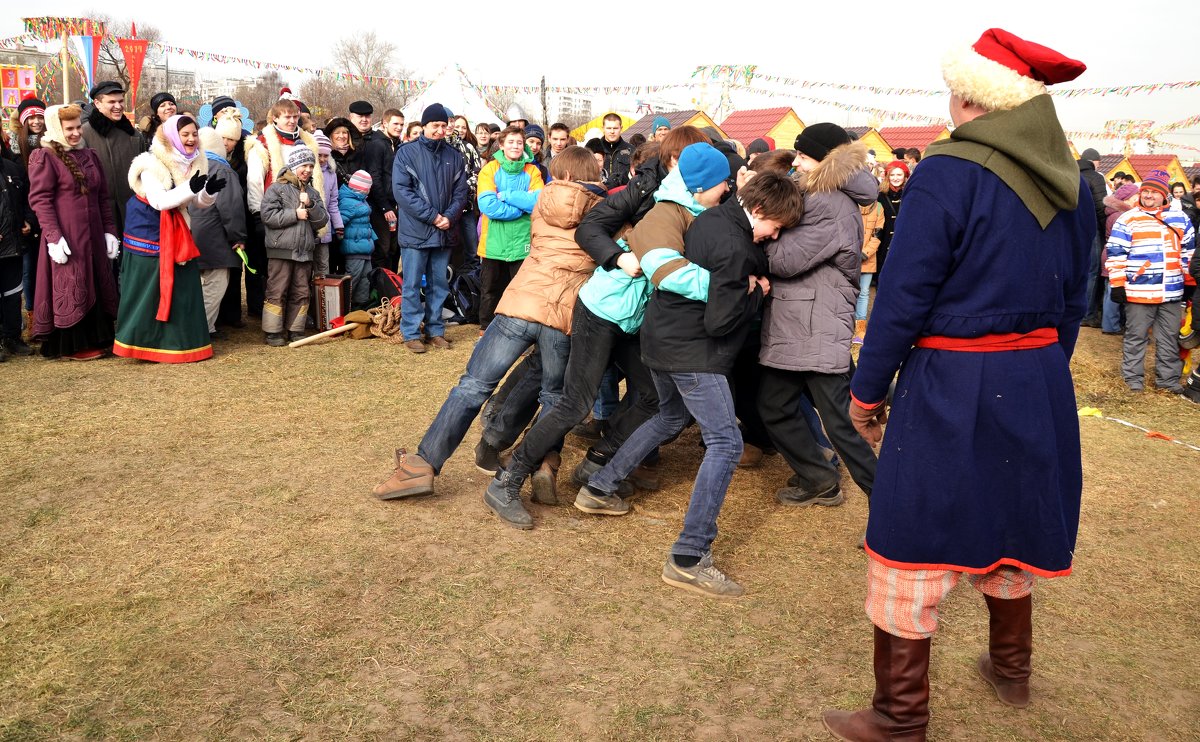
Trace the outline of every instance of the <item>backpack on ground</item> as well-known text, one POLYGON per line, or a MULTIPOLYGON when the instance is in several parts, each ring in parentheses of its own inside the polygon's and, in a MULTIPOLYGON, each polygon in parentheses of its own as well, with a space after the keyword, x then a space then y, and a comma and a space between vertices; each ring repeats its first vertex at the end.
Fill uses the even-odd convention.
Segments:
POLYGON ((399 302, 403 285, 403 280, 401 276, 386 268, 378 267, 371 270, 369 277, 369 282, 375 297, 375 304, 385 297, 395 303, 399 302))
POLYGON ((453 313, 454 317, 447 321, 457 324, 478 324, 481 292, 481 281, 479 267, 460 273, 452 272, 449 284, 449 292, 444 307, 453 313))

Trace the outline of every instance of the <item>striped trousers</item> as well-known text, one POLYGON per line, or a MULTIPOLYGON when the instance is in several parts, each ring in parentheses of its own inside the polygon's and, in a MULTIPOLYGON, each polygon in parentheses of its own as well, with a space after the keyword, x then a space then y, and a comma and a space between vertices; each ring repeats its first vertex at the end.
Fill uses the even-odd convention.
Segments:
POLYGON ((891 568, 869 557, 868 586, 865 609, 873 624, 888 633, 906 639, 917 640, 931 637, 937 630, 939 604, 964 575, 974 588, 985 595, 1002 599, 1019 599, 1031 594, 1035 575, 1030 572, 1009 566, 1003 566, 984 574, 973 574, 947 570, 912 570, 891 568))

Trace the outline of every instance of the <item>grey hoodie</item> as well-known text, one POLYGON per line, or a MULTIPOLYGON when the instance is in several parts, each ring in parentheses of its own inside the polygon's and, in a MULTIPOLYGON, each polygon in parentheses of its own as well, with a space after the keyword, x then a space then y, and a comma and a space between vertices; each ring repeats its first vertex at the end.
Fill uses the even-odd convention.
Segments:
POLYGON ((770 267, 771 290, 764 315, 760 364, 776 368, 832 374, 849 372, 854 306, 858 295, 863 231, 860 208, 877 200, 879 184, 866 168, 866 146, 859 141, 834 148, 813 170, 800 178, 806 194, 802 221, 765 247, 770 267))

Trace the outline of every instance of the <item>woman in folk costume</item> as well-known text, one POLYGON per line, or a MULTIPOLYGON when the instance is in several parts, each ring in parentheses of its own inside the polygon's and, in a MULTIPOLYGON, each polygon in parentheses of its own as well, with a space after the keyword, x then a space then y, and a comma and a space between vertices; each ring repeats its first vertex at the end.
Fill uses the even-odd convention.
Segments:
POLYGON ((988 29, 974 45, 947 56, 943 66, 955 128, 949 139, 932 144, 905 189, 904 206, 853 380, 850 415, 863 438, 878 444, 881 423, 886 422, 865 536, 868 569, 866 609, 874 628, 875 691, 870 708, 855 713, 825 711, 825 726, 840 740, 925 740, 928 721, 930 647, 943 597, 963 578, 984 595, 989 614, 988 649, 977 659, 976 670, 1004 705, 1023 707, 1030 702, 1034 577, 1070 575, 1080 516, 1082 473, 1079 426, 1069 363, 1086 306, 1087 265, 1097 228, 1094 204, 1071 153, 1046 85, 1071 80, 1083 72, 1084 64, 1000 29, 988 29), (898 369, 894 394, 887 393, 898 369))
POLYGON ((174 115, 159 127, 149 151, 138 156, 131 165, 128 178, 135 195, 128 201, 121 272, 122 290, 113 352, 119 356, 158 362, 181 363, 204 360, 212 356, 198 263, 199 252, 190 232, 189 204, 205 209, 215 203, 215 196, 226 184, 223 177, 208 178, 208 164, 200 146, 196 121, 187 116, 174 115))
POLYGON ((83 360, 98 358, 112 346, 113 321, 117 314, 118 294, 111 263, 120 248, 106 178, 96 152, 85 147, 82 138, 82 112, 79 106, 52 106, 44 112, 46 128, 39 148, 29 155, 30 205, 43 229, 36 278, 33 336, 42 341, 41 353, 44 357, 83 360))

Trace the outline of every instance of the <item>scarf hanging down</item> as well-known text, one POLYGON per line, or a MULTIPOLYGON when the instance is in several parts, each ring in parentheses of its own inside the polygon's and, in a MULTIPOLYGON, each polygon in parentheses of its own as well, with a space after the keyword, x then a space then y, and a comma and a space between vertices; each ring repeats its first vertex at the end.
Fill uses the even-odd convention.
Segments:
POLYGON ((163 209, 160 214, 159 288, 160 298, 155 320, 165 322, 169 321, 173 292, 175 268, 177 263, 184 263, 200 256, 200 252, 196 246, 190 229, 179 208, 163 209))

